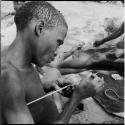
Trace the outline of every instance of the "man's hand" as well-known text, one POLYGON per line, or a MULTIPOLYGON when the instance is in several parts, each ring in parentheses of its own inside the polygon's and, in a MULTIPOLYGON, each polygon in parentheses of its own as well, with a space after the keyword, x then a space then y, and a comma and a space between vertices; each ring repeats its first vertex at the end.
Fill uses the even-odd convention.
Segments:
POLYGON ((87 75, 80 75, 82 76, 82 80, 81 80, 79 85, 76 85, 74 90, 74 94, 78 95, 76 96, 79 97, 81 99, 91 97, 93 97, 96 93, 102 89, 104 82, 104 80, 98 77, 98 76, 94 74, 91 74, 87 75))

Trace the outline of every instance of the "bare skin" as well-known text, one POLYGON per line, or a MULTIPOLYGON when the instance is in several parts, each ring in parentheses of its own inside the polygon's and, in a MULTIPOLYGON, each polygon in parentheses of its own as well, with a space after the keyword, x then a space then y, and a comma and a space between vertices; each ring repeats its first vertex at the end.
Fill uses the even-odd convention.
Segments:
MULTIPOLYGON (((6 120, 2 123, 8 122, 7 123, 45 123, 52 123, 57 120, 58 121, 54 123, 68 123, 70 116, 71 118, 72 113, 81 100, 82 99, 87 98, 88 94, 84 94, 82 98, 78 96, 82 93, 78 94, 74 94, 73 96, 67 104, 68 104, 63 112, 59 117, 59 114, 57 108, 51 97, 47 97, 47 98, 35 103, 28 107, 26 106, 26 102, 27 103, 44 95, 45 94, 42 87, 41 86, 41 81, 38 76, 38 75, 34 69, 33 68, 25 69, 21 71, 12 67, 12 68, 7 69, 12 71, 11 72, 11 74, 9 74, 10 71, 7 71, 7 76, 3 74, 3 77, 10 77, 10 79, 4 79, 5 83, 7 83, 7 85, 4 85, 4 96, 7 97, 3 99, 4 109, 4 116, 3 120, 6 120), (15 119, 16 117, 16 121, 14 120, 13 122, 13 118, 15 119), (70 108, 72 110, 66 110, 70 108), (11 82, 6 82, 6 80, 11 82), (15 113, 16 111, 16 115, 15 117, 15 113), (20 80, 21 82, 21 83, 19 82, 20 80), (13 86, 13 88, 10 87, 13 86), (9 90, 7 89, 8 87, 9 89, 9 90), (16 96, 14 95, 15 93, 16 95, 16 96), (26 101, 25 99, 26 97, 26 101)), ((94 95, 93 92, 92 95, 94 95)))
MULTIPOLYGON (((58 114, 58 112, 56 106, 53 101, 49 98, 45 98, 47 99, 41 101, 36 107, 34 104, 33 108, 38 107, 40 107, 36 109, 41 110, 41 114, 44 114, 45 118, 43 116, 43 119, 40 118, 36 120, 36 118, 33 119, 29 111, 30 111, 26 104, 27 103, 35 99, 44 95, 45 94, 42 87, 40 78, 39 78, 38 74, 31 64, 33 62, 40 66, 51 61, 50 58, 53 59, 54 55, 54 52, 57 47, 57 40, 58 38, 62 40, 62 41, 66 34, 66 30, 62 27, 63 28, 59 31, 58 32, 58 28, 52 32, 57 36, 53 38, 52 44, 48 43, 51 41, 47 40, 47 44, 43 42, 42 40, 41 44, 44 44, 44 48, 42 47, 44 51, 39 54, 45 53, 42 57, 43 60, 40 60, 39 55, 38 55, 40 51, 33 54, 37 55, 34 57, 38 56, 37 59, 32 59, 33 53, 32 54, 33 49, 26 40, 29 34, 29 32, 27 32, 31 29, 27 28, 22 34, 22 32, 20 33, 18 32, 15 40, 14 41, 6 51, 3 55, 2 60, 2 75, 3 83, 5 83, 3 86, 4 94, 3 94, 6 98, 2 97, 2 101, 4 104, 4 110, 3 112, 4 116, 4 120, 8 123, 34 123, 34 121, 38 123, 42 123, 47 120, 49 122, 53 122, 56 118, 58 114), (48 108, 49 112, 50 110, 50 114, 54 114, 52 113, 55 112, 55 115, 45 115, 48 108), (41 109, 42 105, 45 107, 41 109), (52 45, 51 46, 47 45, 48 44, 52 45), (51 58, 50 56, 51 53, 51 58), (16 94, 17 96, 14 95, 16 94), (9 102, 7 101, 10 100, 9 102)), ((30 28, 34 28, 34 23, 32 23, 30 28)), ((32 34, 33 34, 31 30, 30 32, 32 34)), ((38 34, 40 33, 38 30, 38 34)), ((33 115, 33 111, 31 111, 32 113, 33 115)), ((33 117, 35 117, 34 114, 33 117)), ((40 46, 40 42, 39 45, 40 46)))
MULTIPOLYGON (((36 70, 32 65, 32 63, 40 67, 44 66, 46 64, 51 62, 54 58, 54 54, 59 45, 62 44, 67 32, 67 29, 63 26, 57 26, 50 30, 45 30, 42 28, 41 30, 42 25, 40 22, 36 21, 31 21, 29 25, 23 30, 23 32, 18 31, 15 39, 8 49, 6 49, 2 55, 2 61, 1 59, 2 64, 1 68, 2 84, 3 95, 1 99, 2 99, 2 117, 3 123, 14 124, 19 123, 23 124, 23 123, 27 124, 40 123, 67 123, 72 114, 73 111, 79 102, 83 99, 94 95, 96 91, 94 85, 93 85, 91 80, 88 82, 81 81, 81 86, 77 87, 72 97, 67 104, 67 105, 63 112, 60 115, 57 109, 56 105, 52 99, 51 96, 37 102, 31 105, 27 106, 26 104, 40 97, 45 95, 45 93, 43 89, 43 84, 41 81, 37 71, 36 70), (67 109, 71 109, 72 110, 67 110, 67 109), (88 89, 84 88, 88 87, 88 89)), ((88 79, 85 76, 84 79, 88 79)))

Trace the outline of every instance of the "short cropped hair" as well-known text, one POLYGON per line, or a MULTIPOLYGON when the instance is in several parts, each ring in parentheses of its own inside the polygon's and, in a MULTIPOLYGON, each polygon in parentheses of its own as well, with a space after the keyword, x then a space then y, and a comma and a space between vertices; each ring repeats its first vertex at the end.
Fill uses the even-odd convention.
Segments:
POLYGON ((30 22, 30 21, 34 19, 39 20, 44 22, 45 29, 46 28, 53 27, 55 26, 62 25, 66 27, 67 29, 68 27, 63 15, 55 8, 49 3, 44 1, 31 1, 33 2, 29 2, 25 4, 17 10, 15 15, 14 19, 17 29, 21 31, 25 29, 30 22))

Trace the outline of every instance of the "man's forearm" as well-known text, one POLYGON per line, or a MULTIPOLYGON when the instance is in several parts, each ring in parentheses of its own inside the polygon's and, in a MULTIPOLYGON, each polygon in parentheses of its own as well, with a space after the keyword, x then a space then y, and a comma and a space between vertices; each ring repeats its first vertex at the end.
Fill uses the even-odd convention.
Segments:
MULTIPOLYGON (((67 124, 69 121, 75 109, 80 102, 81 101, 80 97, 78 97, 74 92, 72 96, 66 104, 65 103, 64 110, 62 112, 59 116, 56 122, 54 122, 58 124, 59 123, 63 124, 67 124)), ((86 94, 85 97, 86 99, 86 94)))

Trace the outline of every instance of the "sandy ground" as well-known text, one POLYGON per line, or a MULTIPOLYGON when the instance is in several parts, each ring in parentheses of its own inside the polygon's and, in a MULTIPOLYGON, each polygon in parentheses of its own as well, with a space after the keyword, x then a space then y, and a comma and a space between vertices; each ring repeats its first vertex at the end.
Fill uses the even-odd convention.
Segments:
MULTIPOLYGON (((80 43, 84 43, 84 47, 87 48, 91 47, 93 43, 96 39, 100 39, 107 36, 108 35, 105 29, 105 18, 113 18, 115 21, 115 27, 118 28, 122 21, 123 23, 124 17, 123 5, 119 1, 117 4, 105 3, 101 3, 85 1, 86 2, 78 1, 59 1, 61 2, 55 1, 48 1, 51 3, 63 14, 68 24, 68 31, 66 39, 65 38, 64 45, 58 50, 61 51, 65 51, 69 50, 72 46, 75 46, 80 43)), ((70 123, 101 123, 109 121, 116 123, 119 123, 119 119, 107 114, 100 106, 96 104, 92 98, 90 98, 83 101, 84 105, 84 111, 78 114, 72 116, 70 123)), ((13 21, 13 16, 9 16, 1 20, 1 50, 6 46, 10 44, 14 39, 16 35, 16 29, 15 25, 13 21)), ((11 1, 1 1, 1 17, 3 17, 8 13, 14 11, 13 9, 13 5, 11 1)))

